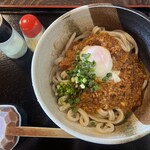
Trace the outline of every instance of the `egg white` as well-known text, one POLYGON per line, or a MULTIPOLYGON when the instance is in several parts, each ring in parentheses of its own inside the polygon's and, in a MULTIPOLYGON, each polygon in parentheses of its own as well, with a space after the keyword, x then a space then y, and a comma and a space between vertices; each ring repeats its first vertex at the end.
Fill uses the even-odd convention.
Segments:
POLYGON ((81 52, 81 56, 83 54, 88 54, 88 53, 90 54, 89 61, 92 61, 90 62, 94 61, 96 62, 95 71, 96 76, 102 78, 106 76, 106 74, 111 72, 113 64, 110 52, 105 47, 99 46, 86 46, 86 48, 85 46, 81 52))

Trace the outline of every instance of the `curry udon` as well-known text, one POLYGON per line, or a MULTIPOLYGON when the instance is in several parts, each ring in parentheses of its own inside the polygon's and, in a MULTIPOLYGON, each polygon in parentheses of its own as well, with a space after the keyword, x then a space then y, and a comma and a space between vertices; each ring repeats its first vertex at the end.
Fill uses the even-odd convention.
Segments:
POLYGON ((126 115, 129 111, 134 109, 141 105, 143 96, 144 90, 147 84, 147 77, 145 69, 142 63, 138 57, 138 47, 135 41, 132 36, 123 30, 119 30, 107 31, 103 28, 95 26, 91 32, 86 32, 78 36, 74 32, 69 40, 65 48, 55 61, 55 65, 53 69, 52 76, 52 81, 51 85, 56 96, 58 105, 60 111, 64 111, 66 115, 69 120, 74 122, 79 123, 83 126, 90 127, 95 127, 99 133, 107 133, 115 131, 115 125, 121 123, 124 119, 126 115))

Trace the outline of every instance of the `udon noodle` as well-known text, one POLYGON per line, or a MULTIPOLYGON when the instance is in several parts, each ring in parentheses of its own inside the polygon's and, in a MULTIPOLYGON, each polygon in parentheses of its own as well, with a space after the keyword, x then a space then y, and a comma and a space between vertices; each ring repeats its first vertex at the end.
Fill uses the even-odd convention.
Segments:
MULTIPOLYGON (((95 26, 92 31, 88 31, 78 36, 74 32, 68 42, 65 48, 59 56, 54 63, 55 64, 52 73, 52 81, 51 85, 54 92, 57 98, 57 101, 60 111, 65 112, 68 120, 78 123, 85 127, 94 127, 98 132, 103 133, 109 133, 115 131, 115 126, 123 122, 128 111, 133 110, 141 105, 142 99, 143 94, 147 84, 147 76, 144 68, 141 62, 138 57, 138 47, 136 42, 131 35, 124 31, 120 30, 107 31, 102 27, 95 26), (76 67, 74 64, 78 52, 81 56, 81 52, 86 47, 90 48, 90 46, 101 46, 107 49, 111 56, 113 65, 112 69, 107 75, 103 77, 95 77, 95 82, 99 87, 93 91, 85 88, 83 83, 80 88, 82 92, 78 91, 78 97, 74 96, 74 93, 68 95, 66 91, 61 90, 62 94, 59 94, 60 90, 59 89, 60 85, 68 85, 72 87, 70 83, 74 85, 76 90, 79 86, 77 81, 71 81, 75 78, 68 78, 69 75, 68 70, 72 70, 76 67), (71 102, 70 97, 74 98, 71 102), (102 79, 107 79, 105 81, 102 79), (75 98, 77 102, 74 101, 75 98), (107 76, 109 74, 111 76, 107 76)), ((65 90, 70 90, 69 88, 65 88, 65 90)))

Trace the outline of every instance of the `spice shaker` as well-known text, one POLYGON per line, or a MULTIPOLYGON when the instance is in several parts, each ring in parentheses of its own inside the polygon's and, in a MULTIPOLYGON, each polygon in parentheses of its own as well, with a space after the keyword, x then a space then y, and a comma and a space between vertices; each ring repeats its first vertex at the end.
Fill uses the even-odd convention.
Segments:
POLYGON ((27 14, 25 15, 20 19, 19 24, 21 29, 26 42, 31 51, 34 52, 35 49, 38 42, 45 30, 44 28, 38 19, 34 15, 30 14, 27 14))
POLYGON ((21 35, 1 16, 3 15, 0 15, 0 49, 4 54, 10 58, 15 59, 22 57, 27 51, 27 47, 26 43, 21 35))

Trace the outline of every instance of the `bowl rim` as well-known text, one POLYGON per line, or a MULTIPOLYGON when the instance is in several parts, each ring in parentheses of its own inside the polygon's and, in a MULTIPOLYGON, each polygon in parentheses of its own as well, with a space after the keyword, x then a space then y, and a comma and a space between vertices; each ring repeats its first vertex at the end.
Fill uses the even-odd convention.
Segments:
POLYGON ((39 48, 42 43, 43 43, 43 39, 44 39, 47 37, 48 33, 47 31, 51 29, 54 25, 58 23, 60 19, 64 18, 70 14, 70 13, 74 13, 81 10, 89 8, 98 7, 104 7, 115 8, 125 10, 133 13, 145 19, 149 22, 150 22, 150 18, 145 15, 139 11, 123 6, 113 5, 97 3, 95 4, 84 5, 73 9, 67 12, 59 17, 49 25, 42 36, 37 44, 36 48, 33 55, 31 66, 31 76, 32 84, 37 100, 45 113, 55 124, 61 128, 66 132, 78 138, 88 142, 92 142, 98 144, 108 144, 106 145, 113 144, 121 144, 133 141, 137 139, 141 138, 150 133, 150 128, 149 130, 145 130, 141 132, 127 137, 117 138, 116 139, 110 138, 104 139, 106 138, 100 137, 91 137, 87 135, 82 134, 73 130, 65 125, 54 116, 50 111, 42 100, 41 94, 40 93, 37 87, 36 68, 37 70, 36 63, 39 51, 41 50, 39 48))

